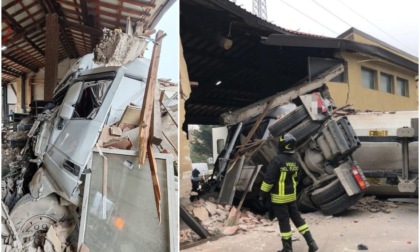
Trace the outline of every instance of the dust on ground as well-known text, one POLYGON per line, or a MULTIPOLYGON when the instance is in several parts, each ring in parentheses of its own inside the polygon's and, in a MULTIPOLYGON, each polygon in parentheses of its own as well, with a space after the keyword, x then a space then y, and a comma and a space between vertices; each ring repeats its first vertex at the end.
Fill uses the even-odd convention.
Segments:
MULTIPOLYGON (((365 197, 340 216, 325 216, 318 212, 302 214, 308 225, 319 247, 320 252, 360 251, 357 246, 366 246, 369 251, 387 251, 391 252, 410 251, 418 251, 418 201, 411 203, 387 200, 378 200, 373 197, 365 197)), ((213 251, 276 251, 281 249, 281 243, 278 225, 276 220, 271 221, 265 216, 256 215, 244 209, 237 225, 228 228, 225 224, 231 206, 218 205, 211 197, 208 201, 200 200, 190 204, 187 199, 181 199, 181 202, 192 215, 196 217, 207 230, 213 235, 222 235, 222 238, 182 250, 187 252, 194 251, 208 252, 213 251)), ((181 224, 180 243, 182 245, 201 240, 198 236, 184 224, 181 224)), ((295 252, 307 251, 307 246, 303 238, 292 224, 293 240, 293 248, 295 252)))

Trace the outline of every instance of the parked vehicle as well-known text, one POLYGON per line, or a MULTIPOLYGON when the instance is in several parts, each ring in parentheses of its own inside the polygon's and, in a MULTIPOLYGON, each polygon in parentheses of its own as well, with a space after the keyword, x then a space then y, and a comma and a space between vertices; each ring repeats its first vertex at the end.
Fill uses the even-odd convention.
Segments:
POLYGON ((353 155, 363 169, 366 176, 371 186, 369 188, 367 194, 394 196, 392 195, 418 196, 418 111, 402 111, 384 112, 380 111, 378 112, 360 112, 353 114, 347 116, 360 140, 362 145, 353 155))

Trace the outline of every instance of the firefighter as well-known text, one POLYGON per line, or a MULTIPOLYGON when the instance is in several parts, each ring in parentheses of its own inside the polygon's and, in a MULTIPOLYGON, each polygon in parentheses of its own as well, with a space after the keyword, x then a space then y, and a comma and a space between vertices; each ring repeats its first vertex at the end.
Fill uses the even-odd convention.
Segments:
POLYGON ((299 164, 294 155, 297 140, 289 133, 285 133, 279 137, 279 154, 268 164, 262 185, 260 189, 260 195, 259 200, 263 203, 271 194, 271 207, 278 220, 280 229, 280 235, 282 240, 283 248, 280 252, 292 252, 292 234, 289 219, 290 218, 298 230, 304 237, 309 247, 309 252, 313 252, 318 250, 318 247, 309 230, 308 226, 302 218, 298 210, 296 200, 296 186, 298 182, 297 176, 300 168, 299 164))

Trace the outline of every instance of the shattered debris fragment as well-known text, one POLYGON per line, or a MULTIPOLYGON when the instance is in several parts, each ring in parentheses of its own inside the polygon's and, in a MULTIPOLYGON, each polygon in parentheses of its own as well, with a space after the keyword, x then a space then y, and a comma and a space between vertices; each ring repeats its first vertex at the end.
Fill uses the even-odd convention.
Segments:
POLYGON ((102 64, 106 66, 119 66, 124 65, 129 62, 139 57, 142 57, 147 45, 147 41, 143 38, 137 37, 130 35, 124 33, 119 30, 111 30, 104 27, 102 38, 94 50, 94 60, 96 64, 102 64))

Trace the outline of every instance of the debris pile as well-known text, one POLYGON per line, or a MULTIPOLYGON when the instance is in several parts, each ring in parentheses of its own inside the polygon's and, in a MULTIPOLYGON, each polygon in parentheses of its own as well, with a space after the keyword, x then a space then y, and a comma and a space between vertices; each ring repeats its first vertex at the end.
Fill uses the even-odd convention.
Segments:
POLYGON ((103 64, 106 66, 119 66, 124 65, 129 62, 139 57, 142 57, 147 45, 147 41, 143 38, 131 35, 124 33, 119 29, 111 30, 104 28, 103 32, 103 36, 100 42, 94 50, 94 59, 95 63, 99 64, 103 64))
POLYGON ((359 201, 353 206, 357 208, 366 210, 370 212, 375 213, 382 212, 387 214, 391 212, 390 208, 396 208, 398 207, 394 202, 376 200, 375 197, 369 196, 371 197, 365 197, 359 200, 359 201))
MULTIPOLYGON (((211 234, 215 236, 221 235, 228 236, 253 231, 257 231, 270 233, 279 232, 278 229, 277 220, 271 221, 264 217, 253 213, 247 210, 242 210, 238 215, 236 223, 232 223, 235 225, 229 225, 229 219, 235 215, 236 209, 234 206, 217 204, 213 198, 209 198, 209 201, 205 201, 201 199, 192 203, 189 205, 185 206, 186 210, 199 221, 202 226, 211 234)), ((193 242, 201 239, 190 229, 185 229, 180 231, 180 243, 193 242)))
POLYGON ((28 139, 27 132, 28 131, 11 131, 13 132, 8 132, 5 137, 9 148, 15 148, 19 147, 20 148, 24 147, 28 139))

